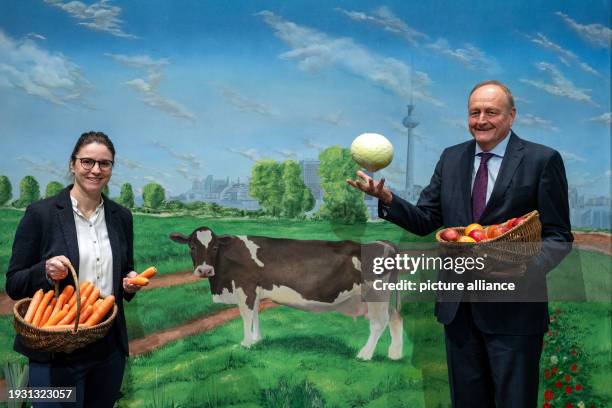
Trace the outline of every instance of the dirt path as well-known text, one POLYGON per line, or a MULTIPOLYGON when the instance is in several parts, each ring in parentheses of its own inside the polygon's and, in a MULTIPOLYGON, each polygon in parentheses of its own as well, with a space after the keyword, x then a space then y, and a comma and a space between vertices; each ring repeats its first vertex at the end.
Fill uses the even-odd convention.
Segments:
POLYGON ((578 246, 579 248, 593 251, 598 252, 612 256, 612 235, 608 233, 598 232, 573 232, 575 240, 574 244, 578 246))
MULTIPOLYGON (((135 356, 152 351, 172 341, 180 339, 213 329, 216 327, 239 317, 240 313, 238 307, 222 310, 176 327, 161 331, 139 339, 132 340, 129 344, 130 352, 130 356, 135 356)), ((261 302, 259 310, 262 311, 266 309, 278 306, 278 305, 267 299, 261 302)))

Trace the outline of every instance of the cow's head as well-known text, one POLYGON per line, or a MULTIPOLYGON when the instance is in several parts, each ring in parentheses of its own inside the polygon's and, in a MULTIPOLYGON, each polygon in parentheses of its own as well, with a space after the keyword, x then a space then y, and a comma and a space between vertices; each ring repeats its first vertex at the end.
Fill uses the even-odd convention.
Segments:
POLYGON ((189 246, 194 268, 194 275, 204 278, 209 278, 215 276, 215 261, 218 249, 218 240, 214 233, 208 227, 200 227, 194 231, 188 237, 178 233, 171 233, 170 237, 173 241, 184 244, 189 246))

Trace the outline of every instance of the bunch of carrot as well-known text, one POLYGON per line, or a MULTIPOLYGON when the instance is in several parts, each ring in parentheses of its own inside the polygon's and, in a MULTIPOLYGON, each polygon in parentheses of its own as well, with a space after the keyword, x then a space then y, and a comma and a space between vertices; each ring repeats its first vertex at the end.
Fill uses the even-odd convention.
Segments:
MULTIPOLYGON (((30 303, 24 319, 28 323, 34 326, 46 329, 58 330, 69 329, 74 327, 77 311, 77 301, 75 289, 72 285, 67 285, 58 297, 54 298, 55 293, 53 289, 45 293, 41 288, 35 293, 30 303)), ((112 308, 115 302, 115 297, 111 295, 103 299, 100 296, 100 290, 94 286, 92 282, 84 282, 80 284, 81 304, 81 308, 79 322, 79 327, 90 327, 100 323, 112 308)))

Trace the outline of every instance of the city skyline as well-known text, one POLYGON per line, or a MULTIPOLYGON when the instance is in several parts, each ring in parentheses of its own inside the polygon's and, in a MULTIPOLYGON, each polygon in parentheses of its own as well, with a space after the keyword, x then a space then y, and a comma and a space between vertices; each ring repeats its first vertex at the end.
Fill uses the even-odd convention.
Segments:
POLYGON ((518 112, 514 129, 521 137, 559 149, 565 161, 569 182, 587 196, 610 195, 610 1, 585 6, 581 1, 565 2, 561 5, 474 1, 441 6, 432 3, 364 2, 354 6, 339 2, 274 2, 227 3, 187 1, 177 5, 155 0, 143 5, 106 1, 27 0, 0 4, 0 144, 6 159, 0 163, 0 173, 9 176, 16 196, 19 180, 30 173, 44 186, 51 180, 65 181, 69 154, 77 137, 86 130, 104 130, 117 145, 117 163, 110 188, 112 196, 118 195, 120 183, 131 182, 137 195, 145 183, 159 181, 173 197, 189 189, 194 180, 209 174, 224 175, 232 179, 249 177, 254 160, 268 157, 279 161, 316 159, 321 149, 334 145, 348 147, 355 136, 370 131, 384 134, 395 146, 395 158, 391 166, 381 172, 395 188, 402 188, 405 178, 406 130, 401 122, 413 97, 414 119, 420 123, 414 134, 414 185, 426 185, 443 147, 470 139, 466 126, 466 95, 475 82, 494 77, 508 84, 515 94, 518 112))

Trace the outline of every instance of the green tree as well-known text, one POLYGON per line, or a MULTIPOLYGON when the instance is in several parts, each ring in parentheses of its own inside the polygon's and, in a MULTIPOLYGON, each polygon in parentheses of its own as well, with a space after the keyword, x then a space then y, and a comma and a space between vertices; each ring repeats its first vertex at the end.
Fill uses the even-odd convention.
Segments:
POLYGON ((102 194, 103 194, 107 197, 109 197, 109 188, 107 183, 103 188, 102 190, 102 194))
POLYGON ((156 183, 152 182, 144 186, 143 191, 143 196, 144 206, 153 209, 158 209, 165 200, 165 192, 164 188, 160 185, 156 183))
POLYGON ((283 165, 273 160, 259 160, 254 165, 252 171, 252 176, 249 185, 249 194, 253 197, 257 199, 261 207, 265 210, 267 214, 277 217, 281 215, 282 207, 283 189, 284 191, 282 172, 283 174, 283 165))
POLYGON ((134 207, 134 195, 132 187, 130 183, 124 183, 121 187, 120 195, 118 199, 118 203, 123 206, 131 209, 132 208, 134 207))
POLYGON ((295 161, 289 160, 283 163, 282 171, 283 191, 281 206, 282 206, 282 216, 289 218, 294 218, 303 215, 305 211, 310 211, 314 206, 314 199, 310 191, 303 182, 300 165, 295 161))
POLYGON ((13 206, 20 208, 25 207, 36 201, 40 200, 40 189, 39 184, 36 179, 32 176, 27 175, 20 182, 20 198, 13 202, 13 206))
POLYGON ((12 197, 12 186, 10 181, 8 177, 3 175, 1 176, 0 177, 0 206, 5 205, 12 197))
POLYGON ((47 184, 45 191, 45 198, 48 198, 56 195, 65 187, 60 182, 56 181, 52 181, 47 184))
POLYGON ((350 224, 358 222, 364 222, 368 219, 367 210, 364 201, 364 194, 347 184, 346 180, 349 178, 354 178, 356 172, 360 167, 352 159, 349 149, 342 148, 338 146, 334 146, 326 149, 319 155, 320 164, 319 169, 319 174, 323 191, 323 204, 318 214, 321 218, 350 224))

